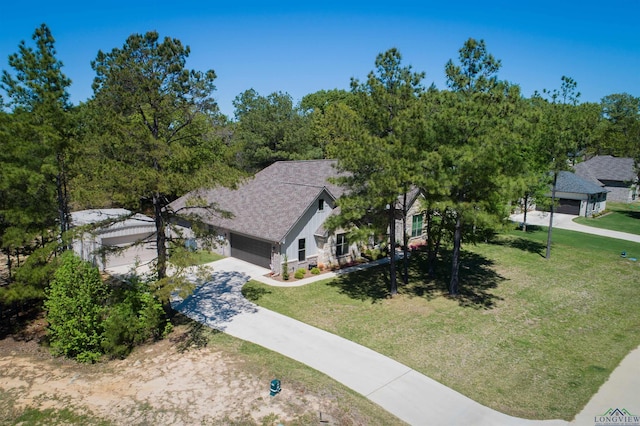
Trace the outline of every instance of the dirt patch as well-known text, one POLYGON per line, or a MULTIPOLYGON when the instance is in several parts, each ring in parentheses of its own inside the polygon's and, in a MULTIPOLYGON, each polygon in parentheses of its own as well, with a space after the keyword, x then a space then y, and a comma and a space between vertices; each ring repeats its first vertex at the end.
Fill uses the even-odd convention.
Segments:
POLYGON ((169 339, 139 348, 125 360, 105 362, 93 365, 81 365, 69 360, 51 357, 46 349, 37 343, 37 339, 15 339, 12 335, 0 341, 0 391, 14 401, 16 408, 30 407, 59 409, 71 408, 81 414, 91 414, 118 424, 284 424, 317 424, 320 411, 325 416, 342 416, 337 399, 308 393, 302 385, 283 383, 283 391, 273 398, 269 394, 269 383, 272 378, 253 373, 234 357, 210 347, 196 348, 181 352, 178 343, 183 340, 178 329, 169 339))

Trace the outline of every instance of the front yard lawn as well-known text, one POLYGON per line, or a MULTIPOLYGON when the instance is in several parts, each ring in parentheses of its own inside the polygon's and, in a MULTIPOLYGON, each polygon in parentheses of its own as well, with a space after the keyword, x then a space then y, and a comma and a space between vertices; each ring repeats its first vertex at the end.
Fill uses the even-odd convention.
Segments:
POLYGON ((640 203, 636 202, 631 204, 611 202, 607 202, 607 209, 610 213, 594 218, 579 217, 573 220, 580 224, 611 230, 630 233, 640 235, 640 203))
POLYGON ((516 231, 497 237, 493 243, 466 246, 461 271, 462 295, 457 298, 446 297, 449 263, 441 262, 437 280, 428 279, 422 255, 412 256, 409 286, 400 286, 400 294, 392 299, 387 298, 388 267, 380 267, 294 288, 274 288, 255 282, 246 283, 245 294, 260 305, 347 338, 393 358, 488 406, 514 416, 536 419, 573 419, 627 353, 640 344, 640 310, 638 304, 640 293, 640 263, 621 258, 620 251, 640 255, 640 244, 555 229, 551 260, 544 260, 545 228, 538 228, 526 233, 516 231))

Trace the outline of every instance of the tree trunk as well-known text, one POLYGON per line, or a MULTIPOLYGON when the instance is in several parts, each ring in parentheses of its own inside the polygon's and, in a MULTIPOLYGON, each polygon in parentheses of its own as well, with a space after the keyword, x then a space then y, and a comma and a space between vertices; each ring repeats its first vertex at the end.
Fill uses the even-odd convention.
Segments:
POLYGON ((64 169, 64 161, 61 154, 57 153, 58 172, 56 179, 56 184, 58 207, 58 211, 60 223, 60 231, 61 249, 66 250, 70 249, 70 243, 65 242, 67 237, 65 235, 70 228, 70 216, 68 204, 68 194, 65 170, 64 169))
POLYGON ((553 219, 555 207, 556 188, 558 172, 556 171, 554 174, 552 190, 552 201, 551 206, 549 223, 548 230, 547 242, 546 253, 546 259, 550 259, 551 251, 552 233, 553 223, 553 219))
POLYGON ((8 273, 8 281, 11 282, 12 276, 12 268, 11 249, 8 247, 3 250, 4 251, 7 258, 6 264, 8 273))
POLYGON ((154 219, 156 227, 157 258, 157 279, 160 280, 166 277, 167 253, 164 217, 163 217, 161 197, 157 192, 153 197, 154 215, 154 219))
POLYGON ((408 261, 409 263, 408 254, 408 245, 407 222, 407 212, 408 214, 407 205, 407 194, 405 189, 403 203, 403 256, 404 254, 403 263, 403 281, 406 286, 409 282, 408 271, 408 261))
POLYGON ((393 202, 389 207, 389 218, 390 222, 389 226, 390 248, 390 294, 393 298, 397 293, 396 265, 396 252, 395 233, 395 205, 393 202))
POLYGON ((457 211, 456 217, 456 221, 454 235, 454 241, 452 260, 452 266, 451 279, 449 289, 449 295, 457 295, 459 291, 459 277, 460 255, 461 244, 462 226, 461 214, 457 211))
POLYGON ((427 217, 427 246, 428 276, 432 278, 435 277, 435 266, 437 259, 438 249, 442 234, 442 224, 437 230, 434 221, 435 209, 429 208, 426 213, 427 217))
POLYGON ((526 232, 527 228, 527 221, 528 201, 528 197, 529 199, 528 193, 526 193, 524 199, 524 211, 523 224, 522 228, 523 232, 526 232))
POLYGON ((436 240, 435 245, 433 251, 433 257, 432 261, 433 261, 430 273, 432 277, 435 277, 435 267, 439 253, 439 249, 440 249, 443 236, 445 230, 443 220, 441 220, 441 223, 436 234, 436 240))

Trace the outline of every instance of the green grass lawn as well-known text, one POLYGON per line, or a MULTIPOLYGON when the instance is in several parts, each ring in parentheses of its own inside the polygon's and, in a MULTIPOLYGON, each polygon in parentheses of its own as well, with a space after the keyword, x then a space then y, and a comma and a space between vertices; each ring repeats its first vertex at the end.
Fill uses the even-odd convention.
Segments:
POLYGON ((640 202, 630 204, 626 203, 607 202, 607 209, 610 213, 594 218, 579 217, 573 220, 577 223, 600 228, 640 235, 640 202))
POLYGON ((192 254, 194 256, 193 261, 194 266, 201 265, 216 261, 225 258, 221 255, 210 251, 203 250, 199 250, 192 254))
POLYGON ((640 309, 636 306, 640 292, 640 263, 621 258, 620 251, 640 254, 640 244, 555 229, 551 260, 544 259, 545 228, 535 228, 530 232, 515 231, 499 237, 492 243, 466 247, 461 270, 462 294, 457 299, 446 296, 449 261, 444 259, 438 272, 439 279, 428 279, 423 257, 418 255, 411 258, 410 285, 401 287, 399 297, 387 298, 388 268, 380 267, 295 288, 274 288, 251 281, 244 287, 245 294, 261 305, 357 342, 395 359, 490 407, 515 416, 538 419, 553 418, 571 419, 578 413, 627 353, 640 344, 640 309))

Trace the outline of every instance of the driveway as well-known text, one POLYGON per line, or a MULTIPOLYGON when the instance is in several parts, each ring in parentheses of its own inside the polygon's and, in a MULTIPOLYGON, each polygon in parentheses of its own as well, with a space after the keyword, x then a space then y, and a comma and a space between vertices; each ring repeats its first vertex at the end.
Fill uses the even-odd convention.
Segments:
POLYGON ((246 300, 241 293, 241 288, 250 277, 267 271, 241 261, 224 259, 213 263, 214 272, 210 280, 197 287, 193 294, 184 300, 176 299, 171 303, 175 309, 197 321, 241 339, 249 341, 301 362, 329 376, 368 398, 407 423, 416 425, 567 425, 565 421, 558 420, 544 421, 532 421, 508 416, 484 406, 398 362, 353 342, 269 310, 260 307, 246 300))
MULTIPOLYGON (((623 240, 640 243, 640 235, 602 229, 579 224, 572 220, 579 216, 564 214, 554 213, 554 218, 553 225, 555 228, 564 229, 623 240)), ((527 213, 527 224, 541 226, 549 226, 549 219, 550 213, 537 211, 532 211, 527 213)), ((518 223, 524 222, 524 213, 510 216, 511 220, 518 223)))

